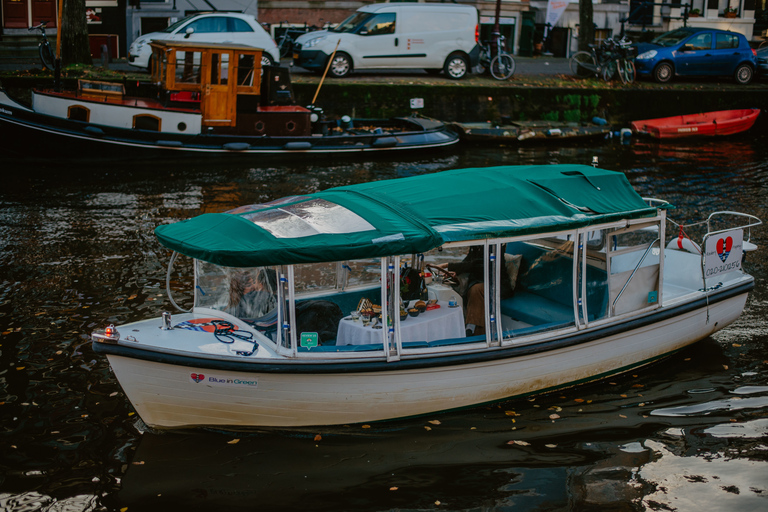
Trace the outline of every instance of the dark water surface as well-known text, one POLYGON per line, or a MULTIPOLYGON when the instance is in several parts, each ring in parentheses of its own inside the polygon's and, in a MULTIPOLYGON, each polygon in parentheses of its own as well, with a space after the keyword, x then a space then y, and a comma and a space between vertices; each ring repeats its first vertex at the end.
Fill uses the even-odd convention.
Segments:
POLYGON ((395 155, 372 161, 314 159, 307 163, 267 161, 263 164, 186 162, 43 166, 3 160, 0 194, 0 510, 24 511, 137 510, 282 510, 367 511, 402 510, 668 510, 723 511, 768 509, 768 357, 767 228, 754 229, 752 239, 763 251, 751 254, 746 267, 758 280, 742 318, 729 328, 663 361, 610 380, 531 399, 398 422, 330 428, 236 432, 204 430, 169 433, 145 432, 103 358, 93 354, 88 335, 95 328, 156 316, 172 308, 164 293, 168 252, 156 242, 152 230, 160 223, 338 185, 436 172, 452 168, 511 164, 588 163, 595 154, 603 168, 623 171, 642 195, 664 198, 679 206, 670 216, 679 221, 698 221, 714 210, 738 210, 768 219, 768 138, 764 125, 745 136, 717 142, 686 142, 673 145, 636 141, 627 146, 612 142, 565 148, 457 148, 422 156, 395 155))

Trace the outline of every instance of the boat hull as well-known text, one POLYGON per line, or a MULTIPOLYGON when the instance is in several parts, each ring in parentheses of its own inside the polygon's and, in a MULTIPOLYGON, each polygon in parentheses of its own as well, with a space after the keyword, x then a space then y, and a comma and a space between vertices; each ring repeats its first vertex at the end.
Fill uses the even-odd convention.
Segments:
POLYGON ((709 306, 701 299, 695 305, 679 306, 673 312, 661 310, 645 318, 568 334, 558 341, 507 347, 475 359, 450 357, 441 364, 437 358, 389 363, 334 363, 323 367, 322 363, 297 364, 291 369, 284 363, 271 369, 264 365, 254 365, 254 370, 217 368, 200 360, 197 364, 173 364, 128 356, 93 344, 98 352, 107 352, 110 364, 126 394, 145 423, 153 428, 173 428, 203 426, 247 427, 252 426, 288 427, 369 422, 429 414, 543 392, 594 380, 647 364, 702 339, 736 320, 744 308, 750 286, 717 300, 710 296, 709 306))
POLYGON ((144 159, 192 157, 196 158, 244 155, 331 154, 371 154, 402 150, 421 150, 449 146, 458 142, 459 138, 445 124, 426 118, 403 118, 380 121, 384 124, 391 123, 412 127, 411 130, 363 134, 291 136, 196 134, 164 133, 98 125, 41 114, 12 101, 0 90, 0 144, 6 153, 17 153, 21 156, 53 159, 64 158, 91 159, 95 158, 122 159, 144 159), (32 140, 36 147, 46 149, 31 156, 29 150, 32 140))
POLYGON ((578 142, 579 141, 603 138, 610 133, 610 126, 578 126, 566 123, 530 122, 519 122, 511 125, 492 125, 488 123, 452 123, 451 127, 459 134, 461 140, 474 143, 517 144, 522 144, 578 142))
POLYGON ((733 135, 750 129, 756 121, 760 113, 760 109, 742 109, 736 110, 720 111, 636 121, 631 123, 631 129, 636 133, 658 139, 671 139, 691 137, 711 137, 733 135))

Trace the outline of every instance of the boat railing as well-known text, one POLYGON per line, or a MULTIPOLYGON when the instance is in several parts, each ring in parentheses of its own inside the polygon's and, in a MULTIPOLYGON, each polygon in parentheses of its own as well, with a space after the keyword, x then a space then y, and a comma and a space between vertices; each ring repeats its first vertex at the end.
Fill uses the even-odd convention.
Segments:
POLYGON ((628 286, 638 270, 642 265, 644 261, 647 256, 651 251, 653 247, 656 243, 660 242, 661 238, 657 238, 648 245, 648 246, 627 280, 620 291, 617 295, 613 302, 611 306, 611 314, 614 315, 615 313, 616 306, 623 293, 628 286))
POLYGON ((758 217, 748 214, 732 211, 717 211, 710 214, 706 220, 707 232, 704 237, 704 239, 722 233, 736 229, 740 229, 747 230, 747 234, 746 241, 750 241, 751 237, 751 228, 761 225, 762 221, 758 217), (740 217, 748 219, 747 222, 741 225, 720 229, 713 229, 712 225, 714 220, 720 220, 724 216, 729 216, 740 217))
POLYGON ((656 198, 645 197, 641 198, 650 206, 655 206, 657 207, 667 205, 671 204, 668 201, 656 198))
POLYGON ((168 266, 166 277, 166 291, 169 299, 172 305, 180 311, 187 313, 192 312, 192 309, 185 309, 178 305, 174 299, 171 288, 171 275, 174 264, 179 254, 178 252, 174 251, 170 259, 168 266))

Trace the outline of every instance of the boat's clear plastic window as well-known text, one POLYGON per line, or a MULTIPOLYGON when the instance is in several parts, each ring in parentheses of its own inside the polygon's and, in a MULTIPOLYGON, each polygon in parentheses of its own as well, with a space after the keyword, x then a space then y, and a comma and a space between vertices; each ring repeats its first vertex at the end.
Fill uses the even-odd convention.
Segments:
POLYGON ((608 262, 610 285, 610 314, 616 315, 660 304, 658 294, 660 262, 660 248, 658 225, 640 227, 630 230, 617 230, 609 233, 608 262))
POLYGON ((197 260, 196 268, 195 306, 220 310, 242 319, 250 321, 262 330, 274 327, 276 321, 277 291, 277 270, 273 267, 261 267, 237 268, 225 267, 197 260))
POLYGON ((314 199, 276 209, 258 212, 243 216, 278 238, 297 238, 321 234, 338 234, 358 232, 373 230, 373 226, 357 214, 340 205, 321 199, 314 199))
MULTIPOLYGON (((296 329, 300 348, 318 351, 311 343, 307 343, 307 333, 316 336, 317 347, 329 347, 360 344, 371 339, 354 336, 350 330, 342 332, 342 318, 349 316, 362 304, 381 304, 381 263, 379 258, 362 260, 307 264, 298 264, 293 266, 295 294, 296 329)), ((374 337, 373 341, 381 343, 380 337, 374 337)))
POLYGON ((574 275, 574 242, 566 237, 550 237, 507 243, 504 253, 504 273, 513 291, 508 295, 502 293, 500 304, 502 331, 505 339, 514 338, 533 333, 567 327, 575 324, 574 295, 573 281, 574 275))

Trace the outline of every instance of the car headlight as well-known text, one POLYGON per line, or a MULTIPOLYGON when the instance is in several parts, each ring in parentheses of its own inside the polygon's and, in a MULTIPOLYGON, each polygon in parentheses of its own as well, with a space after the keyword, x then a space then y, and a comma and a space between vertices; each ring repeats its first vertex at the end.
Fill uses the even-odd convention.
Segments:
POLYGON ((655 50, 649 50, 637 56, 636 59, 641 60, 648 60, 652 59, 657 56, 657 51, 655 50))
POLYGON ((303 47, 301 48, 309 48, 315 46, 326 39, 328 37, 326 36, 321 36, 309 40, 301 46, 303 47))

